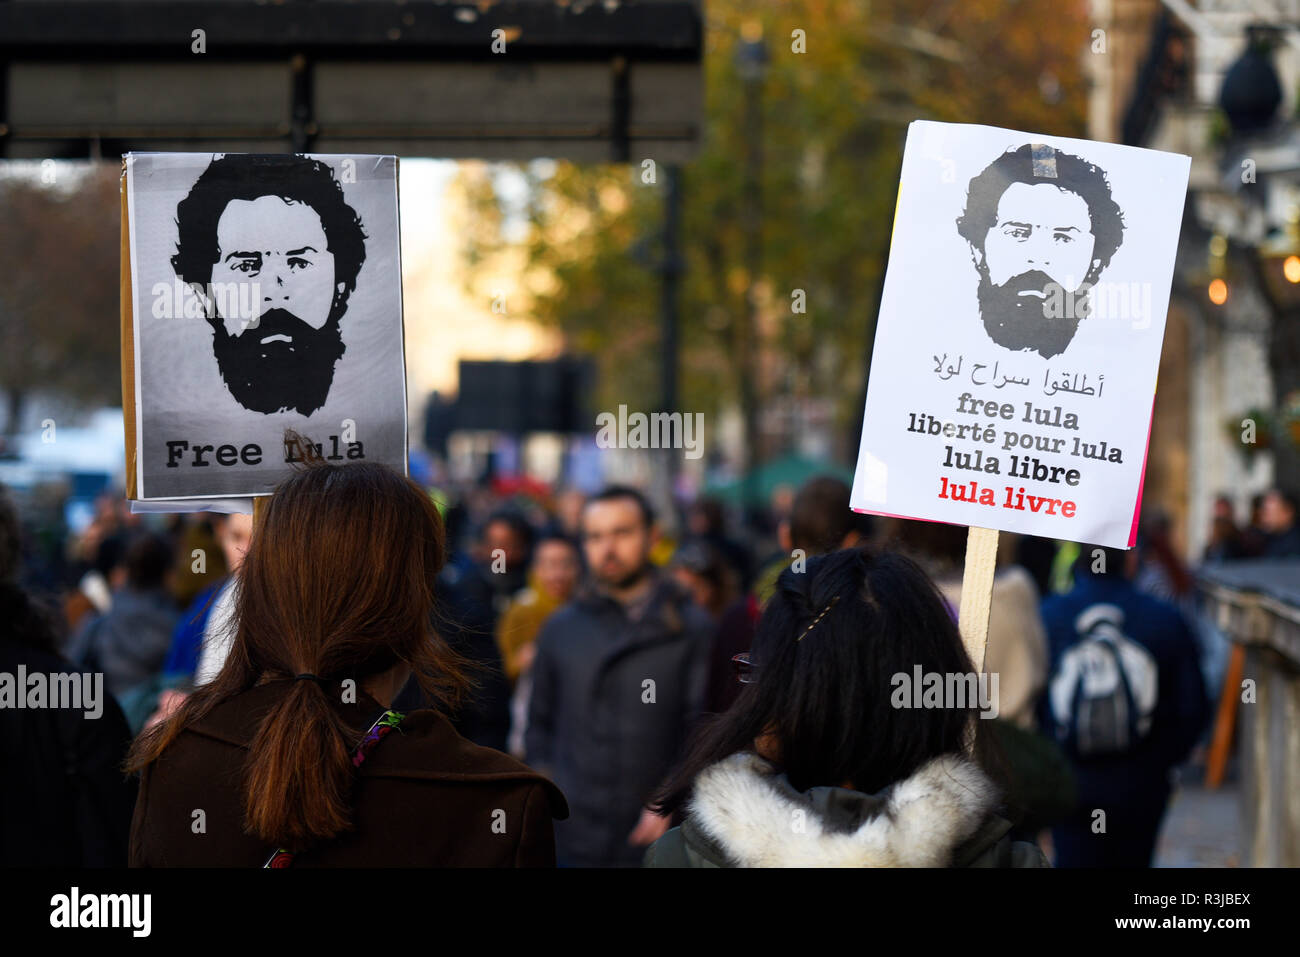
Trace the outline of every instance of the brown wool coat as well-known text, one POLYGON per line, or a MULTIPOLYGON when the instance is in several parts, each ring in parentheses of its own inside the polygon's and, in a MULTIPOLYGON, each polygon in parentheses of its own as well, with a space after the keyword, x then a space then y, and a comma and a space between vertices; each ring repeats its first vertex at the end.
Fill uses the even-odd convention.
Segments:
MULTIPOLYGON (((408 712, 399 730, 381 740, 358 771, 352 831, 295 857, 293 867, 462 866, 555 866, 553 819, 569 815, 564 796, 550 781, 510 757, 462 739, 445 718, 430 710, 408 712)), ((242 766, 262 715, 287 686, 278 682, 256 687, 220 705, 177 737, 160 759, 144 771, 130 837, 130 865, 138 867, 199 866, 262 867, 273 849, 244 832, 240 786, 242 766), (199 808, 204 812, 204 833, 194 833, 199 808)), ((371 697, 359 692, 357 705, 335 705, 359 738, 384 709, 371 697)))

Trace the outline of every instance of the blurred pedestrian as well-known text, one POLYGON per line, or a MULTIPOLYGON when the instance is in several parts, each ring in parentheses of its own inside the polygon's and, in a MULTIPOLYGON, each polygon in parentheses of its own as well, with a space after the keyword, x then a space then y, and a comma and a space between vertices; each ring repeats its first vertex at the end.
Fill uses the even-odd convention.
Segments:
MULTIPOLYGON (((470 662, 476 675, 475 686, 449 714, 456 731, 476 744, 506 752, 512 719, 510 709, 512 691, 496 636, 497 622, 513 596, 525 586, 534 532, 519 512, 503 509, 488 516, 469 554, 454 554, 436 581, 433 627, 455 653, 470 662)), ((414 680, 398 695, 396 707, 413 710, 435 704, 426 698, 414 680)))
POLYGON ((1039 596, 1052 593, 1052 572, 1059 546, 1058 542, 1044 537, 1028 535, 1017 535, 1015 543, 1015 563, 1028 572, 1033 579, 1039 596))
POLYGON ((102 671, 109 691, 121 705, 133 730, 140 728, 154 706, 147 684, 161 673, 179 615, 168 588, 172 572, 173 551, 171 542, 152 532, 136 532, 128 541, 125 553, 125 582, 113 592, 112 605, 107 613, 91 617, 73 638, 68 649, 68 657, 79 666, 92 671, 102 671))
POLYGON ((205 684, 213 679, 223 666, 233 640, 236 577, 251 540, 252 516, 246 513, 218 514, 213 517, 214 534, 224 557, 223 567, 230 571, 227 575, 201 590, 179 620, 173 633, 171 645, 159 679, 157 703, 146 725, 168 718, 183 701, 193 686, 205 684))
POLYGON ((1300 524, 1296 523, 1300 500, 1294 492, 1280 488, 1273 488, 1264 495, 1260 510, 1260 526, 1265 534, 1262 556, 1271 559, 1300 557, 1300 524))
POLYGON ((750 593, 736 595, 736 581, 730 568, 717 551, 705 541, 693 540, 684 544, 673 557, 672 570, 677 581, 693 595, 695 601, 715 623, 709 666, 709 676, 703 708, 706 713, 716 713, 726 710, 738 695, 739 689, 732 672, 731 658, 749 649, 758 615, 757 601, 750 593))
POLYGON ((234 612, 239 571, 250 546, 253 532, 253 520, 251 514, 233 513, 218 521, 217 539, 230 574, 205 591, 210 597, 210 602, 200 605, 202 595, 189 610, 196 613, 190 619, 190 632, 179 636, 181 647, 173 646, 173 653, 185 656, 174 661, 178 670, 188 664, 190 642, 198 638, 197 654, 192 672, 194 685, 205 684, 214 679, 224 665, 234 637, 234 612))
POLYGON ((443 560, 443 530, 436 508, 420 488, 382 465, 315 462, 284 482, 270 498, 244 561, 236 599, 234 644, 218 677, 195 691, 171 718, 146 732, 134 745, 129 767, 143 774, 132 831, 131 864, 138 866, 543 866, 554 863, 552 817, 565 814, 563 798, 553 785, 515 760, 460 738, 443 715, 427 709, 403 715, 392 710, 391 700, 411 675, 436 700, 454 703, 468 685, 462 662, 430 630, 434 580, 443 560), (193 808, 203 807, 206 827, 200 833, 191 827, 193 808))
POLYGON ((738 590, 738 577, 734 568, 721 552, 707 539, 688 539, 675 552, 670 564, 670 572, 679 585, 691 594, 696 604, 715 621, 719 620, 725 610, 735 598, 738 590))
POLYGON ((1138 590, 1182 607, 1185 614, 1194 614, 1194 599, 1192 576, 1178 554, 1173 539, 1172 524, 1167 513, 1157 507, 1151 510, 1140 523, 1138 550, 1138 570, 1133 583, 1138 590))
POLYGON ((1172 791, 1171 770, 1185 759, 1205 727, 1209 711, 1195 638, 1179 608, 1140 592, 1131 581, 1137 569, 1136 552, 1085 546, 1075 567, 1075 586, 1070 592, 1045 599, 1042 605, 1051 658, 1049 686, 1039 711, 1044 727, 1053 729, 1072 764, 1078 789, 1078 810, 1052 830, 1057 866, 1149 867, 1160 825, 1172 791))
MULTIPOLYGON (((984 671, 999 674, 999 717, 1030 731, 1036 726, 1035 710, 1047 678, 1047 641, 1039 606, 1040 597, 1031 574, 1015 564, 1001 567, 994 578, 991 598, 984 671)), ((943 523, 901 520, 897 522, 897 529, 891 543, 918 561, 935 582, 956 620, 961 604, 965 556, 968 533, 967 527, 943 523)))
POLYGON ((976 743, 983 740, 978 703, 914 709, 908 695, 900 706, 898 677, 915 673, 969 674, 973 671, 955 624, 932 583, 915 563, 898 554, 848 549, 808 559, 806 571, 784 571, 760 621, 754 645, 737 676, 747 683, 738 702, 725 714, 711 719, 684 763, 659 795, 657 806, 665 813, 682 811, 685 820, 650 847, 644 864, 655 867, 748 867, 1047 866, 1037 846, 1009 839, 1010 822, 1000 816, 998 786, 964 746, 972 727, 976 743))
POLYGON ((171 587, 173 597, 178 607, 185 608, 191 605, 200 592, 225 579, 229 571, 220 545, 217 525, 221 522, 201 513, 177 516, 181 519, 171 536, 176 543, 175 564, 171 587))
POLYGON ((120 534, 113 534, 100 538, 92 531, 91 536, 96 539, 92 549, 89 543, 82 544, 83 550, 89 549, 92 556, 88 566, 77 582, 77 586, 64 602, 64 614, 69 633, 74 634, 91 618, 108 613, 111 606, 113 592, 125 583, 125 540, 120 534))
POLYGON ((722 504, 714 498, 703 498, 691 503, 686 512, 686 525, 690 539, 700 540, 712 547, 729 567, 740 589, 749 589, 753 575, 753 557, 750 549, 727 534, 725 516, 722 504))
POLYGON ((490 596, 494 624, 517 593, 525 587, 535 535, 532 527, 523 515, 513 510, 502 510, 491 515, 483 527, 479 565, 490 596))
POLYGON ((586 497, 580 489, 572 487, 567 487, 557 492, 555 499, 555 520, 556 530, 567 537, 577 541, 580 537, 581 527, 581 514, 586 497))
POLYGON ((556 532, 541 536, 534 549, 529 586, 518 593, 498 623, 497 636, 507 676, 513 686, 511 702, 511 729, 508 745, 509 752, 518 755, 524 754, 524 735, 527 724, 528 703, 531 697, 531 669, 536 651, 536 638, 546 620, 570 599, 578 583, 581 567, 577 544, 556 532))
POLYGON ((795 562, 803 563, 809 557, 867 543, 875 525, 870 516, 853 511, 850 505, 850 489, 846 482, 832 476, 816 476, 805 481, 787 500, 788 486, 779 496, 773 492, 773 513, 778 516, 777 535, 780 551, 767 562, 756 575, 749 599, 743 608, 730 608, 718 630, 710 666, 708 701, 711 712, 725 711, 739 695, 731 668, 733 656, 748 651, 761 610, 775 590, 778 576, 795 562))
POLYGON ((548 618, 538 638, 526 740, 527 761, 553 778, 569 800, 573 818, 556 828, 557 852, 561 866, 635 866, 645 846, 663 833, 668 822, 645 807, 655 789, 662 783, 701 708, 712 634, 708 618, 670 577, 659 573, 648 560, 656 534, 653 512, 643 495, 629 487, 613 486, 588 499, 582 515, 582 543, 590 578, 570 603, 548 618))
POLYGON ((736 575, 715 548, 706 541, 686 541, 672 558, 672 572, 678 583, 694 596, 695 602, 715 623, 712 649, 708 658, 708 680, 703 708, 709 715, 727 710, 736 699, 738 688, 731 669, 731 658, 748 649, 754 637, 754 624, 758 619, 758 599, 748 593, 736 595, 736 575))
POLYGON ((0 766, 5 769, 4 785, 0 787, 0 867, 121 867, 127 862, 127 841, 136 785, 119 770, 131 737, 124 716, 101 682, 96 685, 56 652, 56 617, 18 586, 20 534, 18 516, 7 496, 0 492, 0 682, 14 682, 7 692, 0 688, 0 766), (83 689, 76 707, 63 707, 67 702, 46 701, 44 706, 19 706, 5 694, 27 696, 35 676, 40 676, 52 691, 56 682, 83 689), (18 674, 28 678, 19 686, 18 674))
POLYGON ((1252 558, 1261 556, 1267 545, 1268 534, 1263 525, 1263 508, 1265 496, 1262 492, 1251 496, 1247 525, 1242 529, 1240 538, 1242 557, 1252 558))
POLYGON ((800 486, 791 505, 788 519, 779 526, 778 532, 781 554, 761 571, 755 581, 754 590, 761 607, 775 590, 776 579, 794 560, 796 551, 804 557, 828 553, 837 549, 854 547, 869 540, 873 527, 872 517, 851 510, 850 489, 846 482, 832 476, 817 476, 808 480, 800 486))
POLYGON ((498 625, 497 638, 503 656, 506 675, 513 684, 530 669, 535 653, 535 642, 542 625, 553 613, 570 599, 578 583, 581 567, 577 544, 566 537, 556 534, 547 534, 540 539, 533 552, 529 585, 517 593, 508 606, 498 625))
POLYGON ((1225 495, 1217 495, 1214 501, 1209 535, 1203 553, 1203 562, 1214 562, 1237 559, 1245 556, 1245 549, 1241 540, 1241 533, 1235 520, 1233 502, 1225 495))

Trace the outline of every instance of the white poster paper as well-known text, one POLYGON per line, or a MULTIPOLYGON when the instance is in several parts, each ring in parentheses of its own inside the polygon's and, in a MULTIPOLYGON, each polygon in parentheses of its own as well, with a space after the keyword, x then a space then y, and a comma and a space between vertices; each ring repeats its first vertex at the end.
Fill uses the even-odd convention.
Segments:
POLYGON ((979 126, 913 122, 907 136, 893 236, 875 340, 852 504, 859 511, 995 529, 1128 548, 1135 540, 1157 373, 1190 163, 1189 157, 1137 148, 979 126))
POLYGON ((372 156, 138 153, 126 157, 134 343, 137 500, 198 500, 268 494, 293 468, 283 440, 287 428, 306 436, 330 462, 378 461, 405 472, 407 428, 396 157, 372 156))

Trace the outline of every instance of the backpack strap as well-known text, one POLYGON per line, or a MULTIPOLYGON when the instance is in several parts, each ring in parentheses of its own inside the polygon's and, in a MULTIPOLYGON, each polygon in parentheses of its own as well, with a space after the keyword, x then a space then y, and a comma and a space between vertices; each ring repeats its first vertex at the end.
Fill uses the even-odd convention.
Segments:
MULTIPOLYGON (((383 712, 369 728, 352 757, 352 763, 355 768, 360 766, 383 738, 400 726, 405 716, 399 712, 390 709, 383 712)), ((286 868, 291 866, 295 857, 295 853, 283 848, 276 848, 264 863, 263 868, 286 868)))

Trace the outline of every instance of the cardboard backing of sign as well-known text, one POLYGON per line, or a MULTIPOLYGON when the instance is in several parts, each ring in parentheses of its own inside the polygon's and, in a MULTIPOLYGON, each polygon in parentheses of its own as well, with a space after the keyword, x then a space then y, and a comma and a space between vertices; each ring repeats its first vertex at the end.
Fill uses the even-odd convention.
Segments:
POLYGON ((122 405, 124 413, 125 492, 127 499, 134 500, 139 498, 137 486, 136 396, 133 303, 129 230, 127 162, 123 158, 120 180, 120 316, 122 405))

